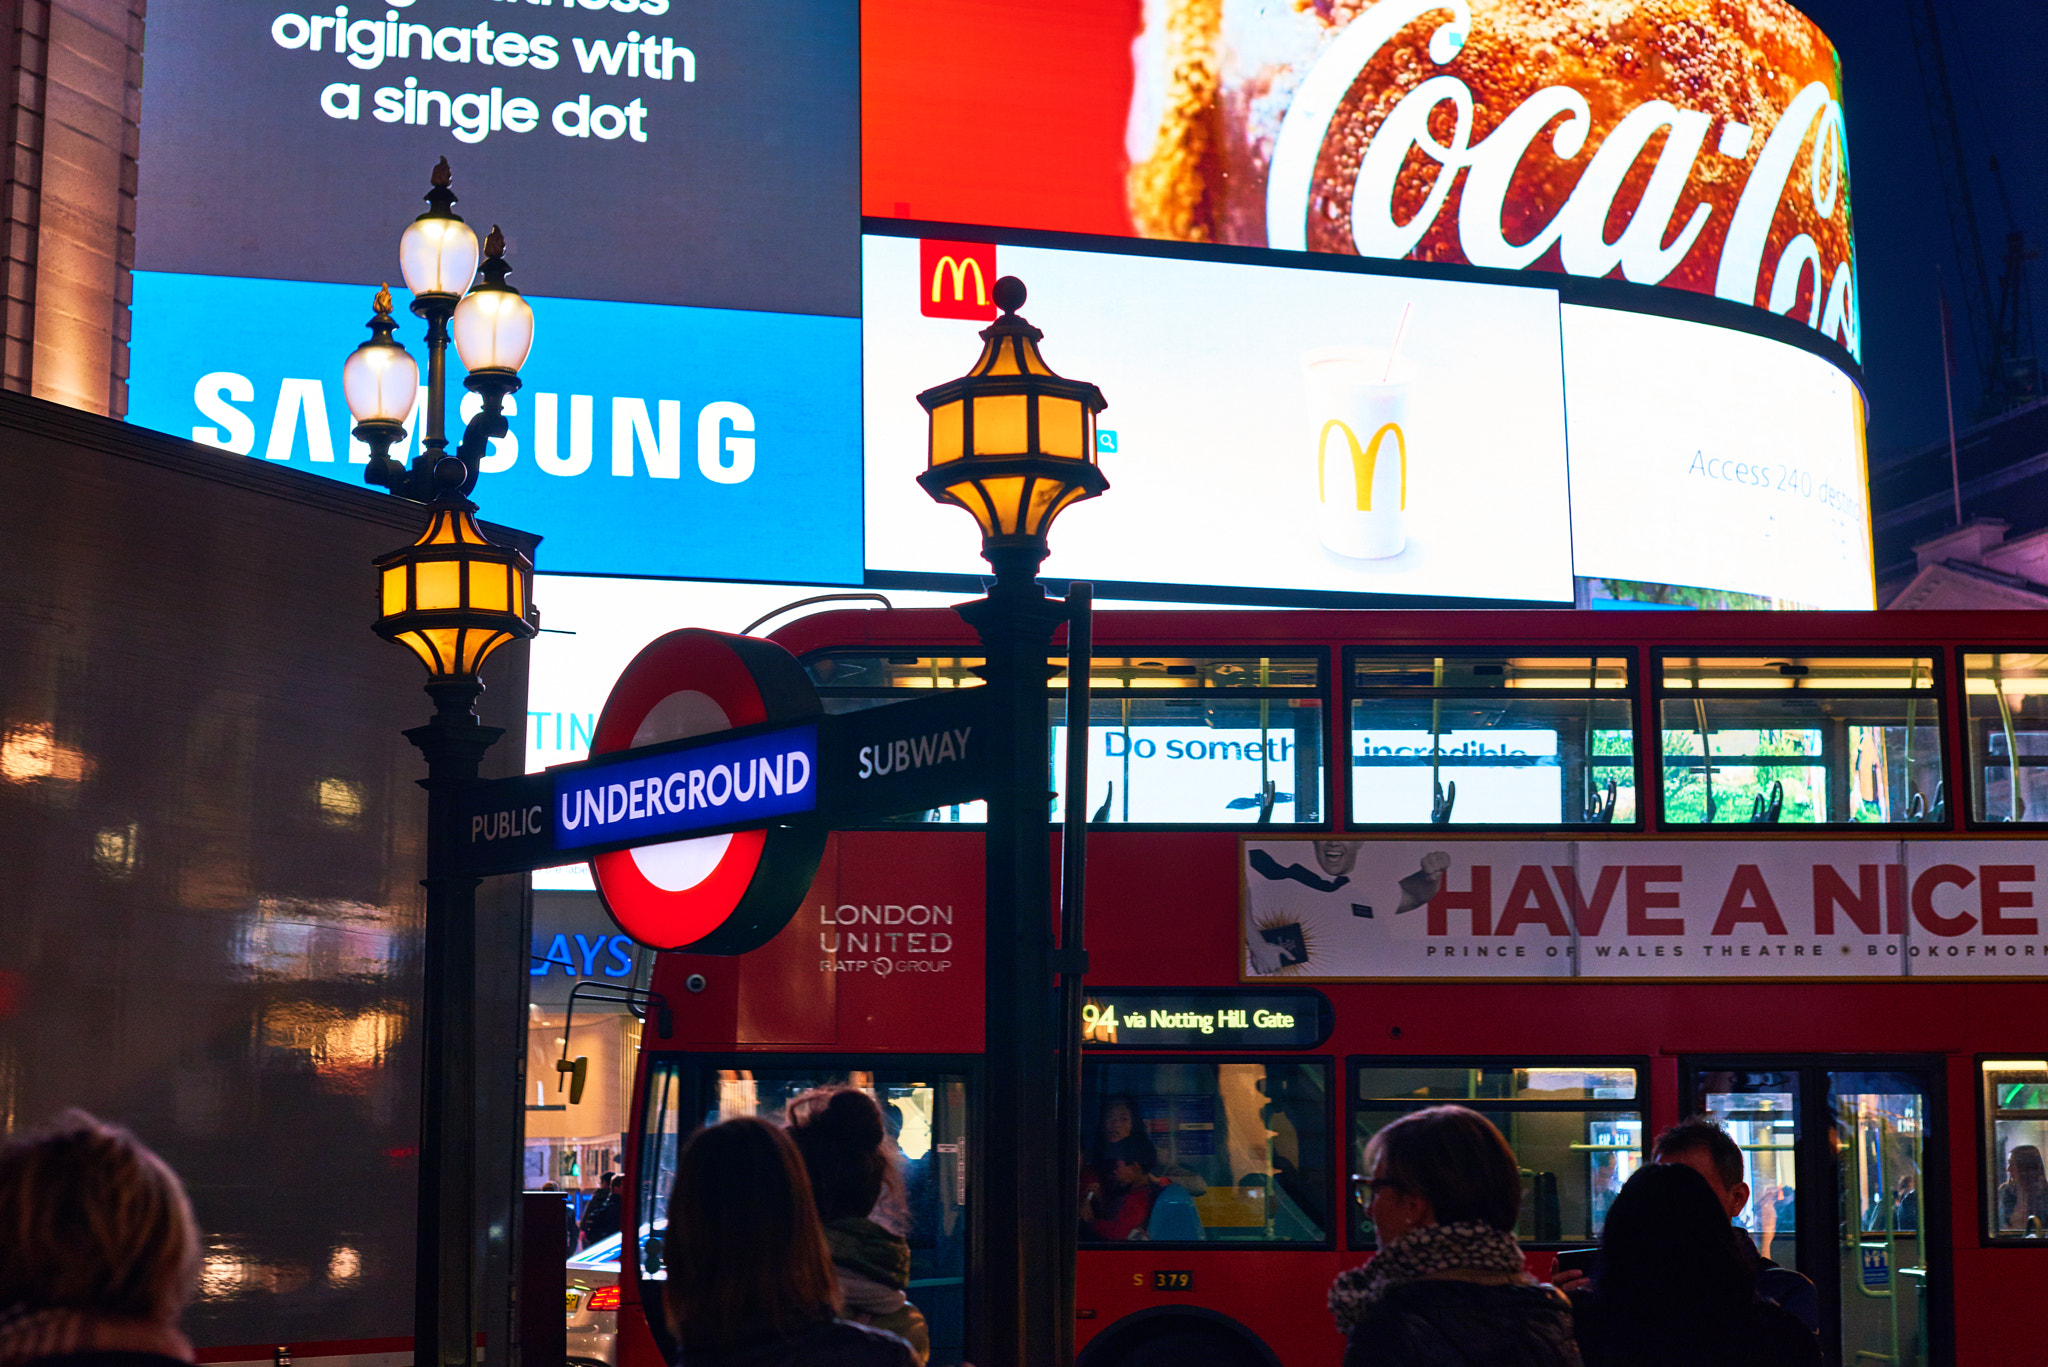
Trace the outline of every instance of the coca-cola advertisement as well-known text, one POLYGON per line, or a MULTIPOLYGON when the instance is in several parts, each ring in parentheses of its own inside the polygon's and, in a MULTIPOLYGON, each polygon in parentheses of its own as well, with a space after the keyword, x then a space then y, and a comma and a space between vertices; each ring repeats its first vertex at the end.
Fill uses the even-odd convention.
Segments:
POLYGON ((1524 0, 1140 0, 1092 4, 1058 0, 968 18, 935 0, 890 0, 864 10, 864 212, 932 221, 992 224, 1569 274, 1692 291, 1793 317, 1859 354, 1856 280, 1839 70, 1827 37, 1783 0, 1709 6, 1666 0, 1575 6, 1524 0), (947 132, 916 116, 915 90, 962 115, 947 132))

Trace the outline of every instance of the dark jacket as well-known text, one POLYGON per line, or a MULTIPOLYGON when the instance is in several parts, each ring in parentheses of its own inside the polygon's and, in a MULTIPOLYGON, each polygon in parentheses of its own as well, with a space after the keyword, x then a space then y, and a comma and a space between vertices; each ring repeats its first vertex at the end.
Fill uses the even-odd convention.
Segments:
POLYGON ((1579 1367, 1568 1303, 1562 1294, 1547 1285, 1486 1283, 1460 1279, 1429 1277, 1391 1285, 1376 1303, 1366 1308, 1352 1326, 1343 1367, 1536 1367, 1579 1367))
POLYGON ((1757 1293, 1760 1298, 1788 1312, 1812 1333, 1818 1334, 1820 1323, 1817 1291, 1811 1280, 1795 1270, 1783 1267, 1761 1254, 1745 1231, 1731 1227, 1739 1250, 1754 1269, 1757 1293))
POLYGON ((592 1198, 580 1224, 583 1246, 587 1247, 620 1232, 623 1211, 622 1201, 609 1191, 603 1191, 592 1198))
POLYGON ((917 1355, 904 1340, 893 1334, 847 1320, 835 1320, 822 1323, 795 1337, 747 1344, 721 1351, 685 1350, 677 1359, 676 1367, 918 1367, 917 1355))
MULTIPOLYGON (((1744 1262, 1754 1270, 1758 1297, 1789 1312, 1811 1332, 1818 1334, 1820 1324, 1817 1291, 1812 1281, 1794 1269, 1786 1268, 1761 1255, 1747 1232, 1731 1225, 1731 1238, 1744 1262)), ((1597 1254, 1584 1266, 1592 1285, 1597 1287, 1603 1262, 1597 1254)))
POLYGON ((1752 1304, 1747 1317, 1716 1344, 1696 1340, 1676 1342, 1647 1354, 1640 1346, 1616 1343, 1595 1293, 1579 1293, 1571 1297, 1584 1367, 1822 1367, 1825 1361, 1817 1336, 1786 1310, 1761 1298, 1752 1304))

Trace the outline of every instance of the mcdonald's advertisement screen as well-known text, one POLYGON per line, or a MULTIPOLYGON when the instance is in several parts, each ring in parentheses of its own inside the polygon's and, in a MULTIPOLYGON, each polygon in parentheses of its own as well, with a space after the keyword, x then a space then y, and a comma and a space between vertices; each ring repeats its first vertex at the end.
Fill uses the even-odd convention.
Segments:
POLYGON ((1047 320, 1046 361, 1057 372, 1093 379, 1111 399, 1098 428, 1098 461, 1110 474, 1115 496, 1069 509, 1055 526, 1047 574, 1110 581, 1240 585, 1252 588, 1569 601, 1573 593, 1558 295, 1534 280, 1524 287, 868 235, 863 248, 868 563, 880 570, 943 571, 974 562, 977 535, 970 518, 932 503, 913 480, 923 464, 925 415, 913 396, 937 377, 960 372, 995 310, 984 289, 1001 272, 1029 282, 1025 317, 1047 320))

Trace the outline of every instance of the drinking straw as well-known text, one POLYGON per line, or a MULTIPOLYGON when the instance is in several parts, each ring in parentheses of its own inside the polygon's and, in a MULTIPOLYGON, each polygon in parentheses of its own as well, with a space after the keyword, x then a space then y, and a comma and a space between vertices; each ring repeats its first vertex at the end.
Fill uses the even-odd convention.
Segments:
POLYGON ((1389 352, 1381 384, 1390 383, 1393 366, 1398 356, 1412 312, 1412 301, 1408 301, 1404 306, 1389 352))

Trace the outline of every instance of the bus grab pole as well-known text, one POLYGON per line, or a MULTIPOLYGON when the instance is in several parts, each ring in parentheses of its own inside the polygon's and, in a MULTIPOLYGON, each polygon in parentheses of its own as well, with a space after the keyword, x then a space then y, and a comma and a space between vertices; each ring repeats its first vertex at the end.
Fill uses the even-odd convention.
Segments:
POLYGON ((1089 815, 1088 765, 1092 666, 1092 585, 1073 582, 1067 595, 1068 635, 1064 825, 1062 839, 1061 924, 1059 947, 1059 1096, 1056 1137, 1062 1181, 1058 1196, 1060 1212, 1058 1325, 1053 1336, 1058 1363, 1073 1361, 1080 1198, 1083 980, 1088 967, 1083 935, 1087 823, 1089 815))

